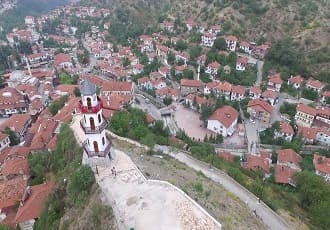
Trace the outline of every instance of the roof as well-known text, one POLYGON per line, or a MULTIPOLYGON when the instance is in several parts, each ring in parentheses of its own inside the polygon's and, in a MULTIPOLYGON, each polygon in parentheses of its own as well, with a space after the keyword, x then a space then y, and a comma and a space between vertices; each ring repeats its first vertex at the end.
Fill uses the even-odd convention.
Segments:
POLYGON ((24 203, 23 206, 20 206, 16 214, 15 219, 15 223, 19 223, 40 217, 40 216, 42 212, 45 207, 46 200, 48 196, 51 193, 53 186, 52 182, 47 184, 43 184, 37 185, 31 187, 31 194, 24 203))
POLYGON ((272 90, 267 90, 263 92, 262 95, 264 98, 268 98, 275 99, 277 96, 278 95, 277 92, 276 92, 272 90))
POLYGON ((22 197, 24 192, 27 184, 27 180, 24 179, 23 176, 19 176, 14 178, 10 180, 2 180, 0 183, 0 209, 2 209, 8 207, 15 206, 18 200, 19 201, 22 197))
POLYGON ((248 62, 248 58, 246 57, 240 57, 237 59, 237 63, 239 63, 243 65, 246 65, 248 62))
POLYGON ((287 184, 292 183, 294 178, 293 179, 295 172, 296 174, 296 170, 293 169, 287 166, 281 165, 276 165, 275 168, 275 181, 276 183, 280 183, 287 184))
POLYGON ((25 101, 24 97, 19 91, 14 88, 9 87, 5 87, 7 88, 0 89, 0 109, 4 109, 21 108, 25 108, 28 106, 26 102, 25 101))
POLYGON ((69 101, 65 103, 65 104, 56 114, 53 119, 57 121, 66 122, 70 121, 72 118, 72 114, 74 111, 78 106, 78 102, 80 99, 81 98, 74 97, 70 97, 69 101))
POLYGON ((96 86, 92 83, 90 82, 89 78, 86 77, 82 83, 81 86, 81 94, 84 96, 91 96, 95 94, 96 94, 96 86))
POLYGON ((218 109, 210 116, 208 120, 216 120, 218 121, 227 128, 228 128, 238 119, 239 113, 239 112, 232 107, 227 105, 224 106, 218 109))
POLYGON ((269 77, 268 81, 273 83, 276 84, 282 84, 283 82, 282 78, 281 80, 281 74, 279 73, 275 73, 277 74, 274 74, 270 76, 269 77))
POLYGON ((128 82, 112 81, 105 81, 103 84, 102 92, 109 91, 111 92, 116 91, 120 92, 125 91, 132 91, 133 87, 133 86, 132 82, 128 82))
POLYGON ((253 107, 258 106, 260 107, 265 111, 271 114, 272 113, 272 109, 273 109, 271 105, 263 100, 259 99, 252 99, 254 100, 250 100, 248 104, 248 107, 253 107))
POLYGON ((270 171, 270 161, 271 161, 268 155, 264 154, 256 155, 249 154, 247 157, 247 161, 245 165, 246 168, 252 170, 256 171, 254 170, 262 169, 264 172, 269 173, 270 171))
POLYGON ((226 36, 225 39, 227 41, 238 41, 237 37, 232 35, 228 35, 230 36, 226 36))
POLYGON ((193 101, 191 102, 196 101, 197 104, 200 105, 204 104, 211 105, 215 104, 215 102, 214 101, 210 99, 206 99, 203 97, 198 96, 193 94, 189 94, 186 98, 188 100, 193 101))
POLYGON ((202 81, 198 80, 182 79, 181 78, 181 82, 180 85, 184 87, 202 87, 203 85, 202 81))
POLYGON ((221 67, 221 64, 215 61, 210 63, 209 62, 208 67, 209 67, 213 69, 217 69, 221 67))
POLYGON ((229 152, 222 151, 218 151, 217 154, 218 156, 228 161, 232 161, 233 162, 236 156, 229 152))
POLYGON ((288 134, 294 134, 294 131, 291 125, 287 122, 282 121, 281 123, 280 121, 280 132, 288 134))
POLYGON ((325 84, 321 82, 318 80, 310 79, 306 84, 306 85, 311 87, 313 88, 320 89, 324 88, 325 84))
POLYGON ((156 90, 156 95, 161 97, 164 96, 172 96, 177 97, 179 96, 179 92, 178 90, 173 88, 172 88, 167 87, 163 88, 156 90))
POLYGON ((149 113, 146 114, 147 123, 150 124, 156 121, 156 119, 149 113))
POLYGON ((28 161, 26 158, 22 158, 14 157, 13 158, 7 159, 4 163, 1 170, 1 174, 4 176, 17 175, 28 175, 29 173, 29 168, 28 161))
POLYGON ((26 123, 27 123, 31 120, 31 116, 28 114, 13 114, 10 118, 0 125, 0 131, 3 131, 8 127, 14 131, 18 133, 22 132, 23 129, 26 123))
POLYGON ((326 117, 329 119, 328 117, 330 117, 330 107, 321 107, 317 109, 316 112, 317 116, 326 117))
POLYGON ((297 105, 296 109, 297 113, 298 111, 300 112, 314 116, 316 116, 316 110, 312 107, 308 106, 304 104, 301 103, 297 105))
POLYGON ((316 138, 317 133, 318 129, 316 128, 312 128, 300 126, 298 126, 298 133, 304 137, 304 138, 312 140, 315 140, 316 138))
POLYGON ((71 64, 72 59, 71 61, 71 56, 67 54, 61 53, 60 53, 54 56, 54 62, 55 66, 57 66, 61 64, 66 62, 70 62, 71 64))
POLYGON ((220 91, 231 92, 232 86, 232 84, 228 83, 230 82, 224 81, 222 83, 221 81, 218 85, 218 88, 220 91))
POLYGON ((53 138, 53 134, 58 124, 58 122, 53 119, 45 118, 39 118, 35 124, 31 127, 30 131, 35 134, 33 138, 30 146, 32 150, 41 150, 45 148, 49 141, 53 138))
POLYGON ((316 170, 327 174, 330 174, 330 158, 324 157, 326 156, 321 156, 317 154, 314 154, 314 158, 313 163, 316 170))
POLYGON ((63 84, 62 84, 61 84, 56 87, 56 91, 58 91, 57 94, 59 94, 59 92, 64 93, 66 93, 70 95, 73 95, 74 93, 75 88, 76 88, 80 89, 80 85, 63 84))
POLYGON ((292 77, 289 79, 287 80, 292 84, 302 84, 304 80, 304 78, 303 78, 299 75, 292 77))
POLYGON ((245 94, 245 90, 246 90, 244 86, 238 85, 233 85, 231 90, 232 92, 237 93, 241 95, 244 95, 245 94))
POLYGON ((257 86, 254 86, 250 88, 250 92, 256 94, 261 94, 262 92, 261 88, 257 86))
POLYGON ((138 79, 138 84, 142 84, 148 82, 150 82, 150 79, 147 77, 143 77, 138 79))
POLYGON ((277 159, 279 163, 293 163, 297 165, 302 161, 302 157, 293 150, 291 149, 282 149, 277 151, 278 156, 277 159))

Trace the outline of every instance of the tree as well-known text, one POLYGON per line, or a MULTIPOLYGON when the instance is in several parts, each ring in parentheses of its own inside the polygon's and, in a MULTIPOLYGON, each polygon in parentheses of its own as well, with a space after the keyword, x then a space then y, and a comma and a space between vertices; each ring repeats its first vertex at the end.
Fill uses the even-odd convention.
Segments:
POLYGON ((287 102, 285 102, 281 105, 280 109, 280 113, 284 114, 288 114, 291 118, 292 120, 294 116, 295 116, 296 112, 296 106, 295 104, 291 104, 287 102))
POLYGON ((175 47, 175 49, 179 51, 183 51, 187 49, 187 43, 185 42, 181 39, 180 39, 176 42, 175 47))
POLYGON ((88 192, 91 186, 94 182, 95 181, 94 176, 94 174, 90 167, 86 165, 82 165, 74 172, 69 183, 68 190, 71 195, 75 197, 76 200, 77 196, 77 195, 83 191, 87 191, 88 192))
POLYGON ((126 57, 124 57, 122 61, 124 67, 126 67, 130 65, 130 60, 126 57))
POLYGON ((81 97, 81 93, 79 88, 77 87, 76 86, 73 92, 76 98, 77 97, 81 97))
POLYGON ((110 129, 116 133, 116 134, 124 136, 127 134, 130 128, 129 129, 130 118, 130 114, 126 111, 119 111, 113 115, 110 121, 110 129))
POLYGON ((175 62, 175 56, 173 52, 169 52, 169 54, 167 56, 167 63, 171 65, 173 65, 175 62))
POLYGON ((214 42, 213 47, 218 50, 225 50, 227 49, 227 45, 225 39, 222 37, 218 37, 214 42))
POLYGON ((168 106, 168 105, 172 104, 173 99, 172 98, 171 96, 168 96, 163 99, 163 103, 168 106))
POLYGON ((234 52, 230 52, 227 58, 227 64, 231 66, 233 68, 235 68, 237 59, 236 53, 234 52))
POLYGON ((194 70, 186 69, 183 71, 183 78, 189 79, 193 79, 194 72, 192 71, 194 70))
POLYGON ((314 101, 318 98, 318 92, 312 89, 310 89, 304 88, 302 91, 301 96, 304 98, 314 101))
POLYGON ((15 131, 14 131, 8 127, 5 128, 5 132, 8 136, 9 135, 10 142, 10 146, 14 146, 19 144, 20 143, 20 139, 17 135, 15 131))
POLYGON ((189 51, 190 58, 191 60, 195 60, 196 58, 200 56, 202 49, 202 47, 198 45, 192 45, 194 46, 190 46, 189 51))

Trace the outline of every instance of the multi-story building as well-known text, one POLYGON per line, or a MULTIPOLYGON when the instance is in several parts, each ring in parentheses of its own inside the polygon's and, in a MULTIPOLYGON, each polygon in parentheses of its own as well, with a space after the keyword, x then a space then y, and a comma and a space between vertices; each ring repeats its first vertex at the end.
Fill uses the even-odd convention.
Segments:
POLYGON ((304 104, 298 104, 296 108, 296 110, 295 118, 297 125, 298 125, 306 127, 311 127, 312 124, 316 115, 316 110, 313 108, 304 104))

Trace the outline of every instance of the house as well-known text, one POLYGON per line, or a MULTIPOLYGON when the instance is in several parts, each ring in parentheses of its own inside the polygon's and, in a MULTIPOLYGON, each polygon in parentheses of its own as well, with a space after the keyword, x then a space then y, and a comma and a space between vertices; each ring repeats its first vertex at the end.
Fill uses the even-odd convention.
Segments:
POLYGON ((231 96, 231 93, 233 85, 226 81, 222 81, 224 82, 220 82, 217 87, 218 94, 225 97, 228 100, 230 100, 231 96))
POLYGON ((73 68, 73 65, 71 56, 68 54, 60 53, 54 56, 54 66, 57 68, 61 68, 68 69, 73 68))
POLYGON ((307 144, 314 144, 316 140, 317 136, 318 128, 312 128, 308 127, 298 126, 298 133, 303 139, 306 145, 307 144))
POLYGON ((245 71, 246 68, 248 63, 248 58, 246 57, 238 57, 236 64, 236 70, 241 71, 245 71))
POLYGON ((330 158, 324 157, 326 156, 321 156, 317 154, 314 154, 313 165, 314 163, 315 173, 318 175, 324 177, 324 179, 328 182, 330 182, 330 158))
POLYGON ((221 32, 222 27, 220 26, 222 25, 215 25, 211 26, 211 27, 208 32, 211 33, 215 34, 216 35, 221 32))
POLYGON ((294 169, 290 167, 283 165, 276 165, 275 168, 275 182, 277 183, 284 184, 288 184, 295 187, 296 185, 294 178, 295 173, 297 173, 298 172, 294 169))
POLYGON ((144 65, 140 64, 135 64, 134 66, 133 64, 132 70, 133 74, 137 75, 135 74, 141 74, 142 73, 144 69, 144 65))
POLYGON ((243 165, 244 165, 244 168, 255 171, 260 170, 265 174, 270 174, 270 167, 272 162, 271 158, 271 154, 267 152, 261 152, 258 155, 248 154, 246 161, 243 165))
POLYGON ((318 129, 316 135, 316 141, 320 144, 330 146, 330 130, 324 127, 322 127, 318 129))
POLYGON ((45 150, 47 145, 54 136, 55 135, 55 131, 58 126, 58 122, 54 119, 48 118, 40 118, 40 116, 36 123, 32 126, 29 132, 33 137, 31 143, 30 148, 32 151, 45 150))
POLYGON ((253 119, 254 118, 258 119, 265 123, 269 123, 271 118, 272 110, 273 109, 271 105, 263 100, 259 99, 252 99, 254 100, 250 100, 247 107, 247 111, 253 119))
POLYGON ((171 72, 170 68, 169 68, 165 66, 161 66, 158 71, 162 76, 162 77, 166 78, 170 77, 171 72))
POLYGON ((204 87, 204 94, 208 95, 212 93, 210 92, 216 93, 218 85, 219 85, 219 82, 213 81, 206 83, 204 87))
POLYGON ((197 26, 197 24, 194 20, 190 19, 189 18, 186 22, 186 25, 187 31, 191 31, 193 28, 197 26))
POLYGON ((179 90, 172 88, 166 87, 164 88, 163 88, 156 90, 156 94, 157 98, 163 99, 167 97, 171 97, 173 101, 177 101, 179 97, 179 90))
POLYGON ((18 176, 23 176, 28 177, 29 175, 29 167, 28 160, 27 158, 19 157, 8 157, 4 162, 1 169, 1 175, 5 177, 5 178, 9 180, 18 176))
POLYGON ((3 149, 7 148, 10 144, 10 142, 9 135, 4 133, 0 133, 0 153, 3 149))
POLYGON ((222 65, 215 61, 210 63, 209 63, 205 71, 205 73, 206 73, 210 75, 211 75, 211 79, 214 79, 217 75, 218 70, 221 66, 222 65))
POLYGON ((28 129, 28 128, 31 124, 32 120, 30 115, 28 114, 14 114, 8 119, 0 125, 0 131, 3 132, 5 131, 7 127, 14 131, 16 133, 17 137, 19 137, 22 142, 28 129))
POLYGON ((151 82, 151 83, 154 89, 155 88, 157 90, 163 88, 165 88, 167 85, 165 80, 161 78, 157 79, 156 80, 151 82))
POLYGON ((330 108, 328 107, 320 107, 316 109, 316 116, 313 124, 317 126, 321 126, 330 127, 330 108))
POLYGON ((153 85, 152 87, 151 80, 147 77, 141 77, 143 78, 139 78, 138 81, 138 87, 141 89, 152 89, 153 85))
POLYGON ((110 81, 109 81, 105 81, 103 84, 102 91, 102 95, 107 96, 112 94, 127 95, 132 95, 134 94, 134 90, 133 83, 131 82, 110 81))
POLYGON ((175 54, 175 58, 177 62, 181 60, 184 62, 184 65, 187 65, 187 63, 190 59, 190 57, 189 53, 185 52, 176 52, 175 54))
POLYGON ((209 47, 209 48, 213 47, 214 42, 216 39, 216 35, 212 33, 204 33, 202 36, 201 41, 201 45, 205 47, 209 47))
POLYGON ((226 36, 225 39, 227 46, 227 50, 234 52, 235 52, 238 39, 236 39, 238 38, 232 35, 228 36, 226 36))
POLYGON ((274 132, 275 138, 282 138, 289 142, 291 142, 294 134, 294 131, 292 127, 289 123, 282 121, 281 120, 279 130, 275 130, 274 132))
POLYGON ((198 112, 202 105, 213 106, 215 104, 213 100, 204 98, 193 94, 189 94, 185 99, 185 103, 191 107, 189 108, 194 108, 194 106, 198 106, 197 108, 198 112))
POLYGON ((282 165, 287 166, 294 169, 298 171, 300 171, 300 167, 299 165, 302 161, 302 157, 293 150, 291 149, 282 149, 277 151, 277 165, 282 165))
POLYGON ((293 77, 291 74, 291 77, 288 79, 287 84, 292 86, 293 88, 297 89, 301 88, 302 85, 304 81, 304 79, 299 75, 293 77))
POLYGON ((235 132, 239 114, 239 112, 232 107, 230 106, 223 106, 215 111, 209 118, 207 124, 207 129, 218 134, 220 134, 225 137, 230 136, 235 132))
POLYGON ((47 197, 51 192, 53 187, 53 183, 46 183, 32 186, 28 186, 25 191, 24 195, 22 198, 21 204, 18 209, 14 220, 15 224, 19 225, 20 229, 32 229, 34 224, 37 219, 41 216, 42 212, 46 206, 47 197))
POLYGON ((260 87, 258 86, 252 86, 249 91, 249 97, 252 99, 257 99, 261 97, 262 93, 262 91, 260 87))
POLYGON ((240 101, 245 98, 245 92, 246 90, 244 86, 237 85, 233 85, 231 89, 231 93, 230 100, 233 101, 240 101))
POLYGON ((274 74, 268 77, 267 89, 273 90, 277 92, 281 92, 280 91, 283 81, 281 78, 281 74, 279 73, 275 74, 274 74))
POLYGON ((298 104, 296 108, 295 120, 297 124, 298 125, 306 127, 311 127, 312 124, 316 115, 316 110, 313 108, 307 105, 300 103, 302 104, 298 104))
POLYGON ((268 102, 273 106, 278 102, 279 98, 278 93, 275 91, 267 89, 267 90, 262 93, 262 98, 266 101, 268 102))
POLYGON ((13 114, 22 113, 27 113, 28 111, 29 106, 27 102, 27 98, 16 89, 9 87, 5 87, 7 88, 0 89, 0 116, 8 116, 13 114))
POLYGON ((176 66, 175 69, 175 74, 183 74, 183 73, 187 68, 187 66, 185 65, 179 65, 181 66, 176 66))
POLYGON ((5 179, 0 181, 0 206, 1 214, 7 214, 9 211, 14 209, 22 198, 25 190, 27 186, 27 177, 19 176, 18 177, 14 177, 14 178, 9 180, 5 179))
POLYGON ((320 93, 325 86, 326 85, 318 80, 310 79, 309 79, 306 84, 306 88, 311 89, 319 93, 320 93))
POLYGON ((186 95, 193 93, 196 93, 203 92, 203 85, 202 81, 198 80, 182 79, 181 80, 180 84, 181 88, 181 94, 185 96, 186 95))
POLYGON ((247 53, 251 55, 252 51, 252 48, 250 43, 246 41, 240 41, 239 44, 239 49, 245 53, 247 53))
POLYGON ((174 32, 174 22, 170 21, 165 21, 161 23, 160 27, 163 29, 168 31, 169 32, 174 32))
POLYGON ((321 100, 319 101, 323 104, 321 105, 328 105, 329 107, 330 101, 330 91, 324 91, 322 94, 321 100))
POLYGON ((207 59, 207 56, 204 54, 198 57, 197 58, 196 62, 197 62, 198 65, 200 65, 204 66, 207 59))
POLYGON ((253 49, 253 54, 258 57, 261 58, 265 58, 265 57, 270 49, 271 47, 271 45, 269 44, 261 44, 263 45, 256 46, 254 50, 253 49))

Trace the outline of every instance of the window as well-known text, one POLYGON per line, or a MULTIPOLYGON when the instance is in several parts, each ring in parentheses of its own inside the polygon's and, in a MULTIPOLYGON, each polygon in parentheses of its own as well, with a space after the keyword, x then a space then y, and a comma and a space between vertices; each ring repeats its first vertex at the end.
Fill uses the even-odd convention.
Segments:
POLYGON ((105 139, 106 138, 102 137, 102 144, 105 145, 105 139))
POLYGON ((102 120, 101 121, 101 116, 102 115, 98 114, 98 120, 100 124, 102 120))

